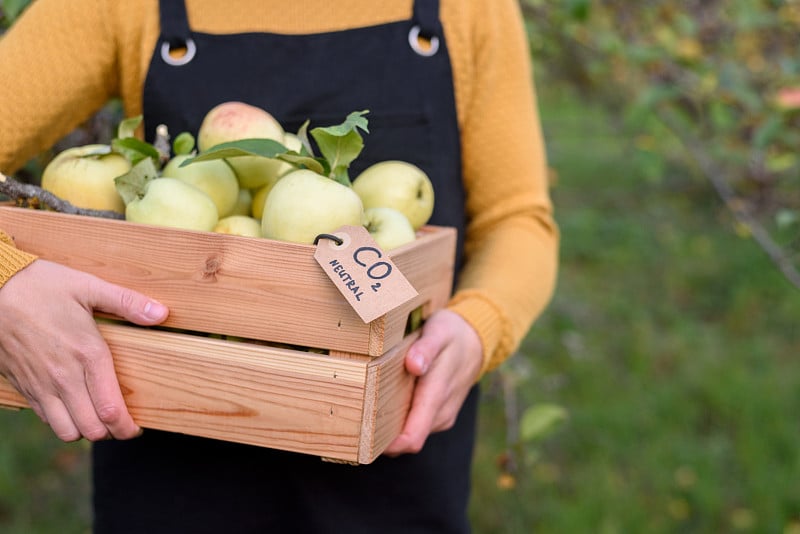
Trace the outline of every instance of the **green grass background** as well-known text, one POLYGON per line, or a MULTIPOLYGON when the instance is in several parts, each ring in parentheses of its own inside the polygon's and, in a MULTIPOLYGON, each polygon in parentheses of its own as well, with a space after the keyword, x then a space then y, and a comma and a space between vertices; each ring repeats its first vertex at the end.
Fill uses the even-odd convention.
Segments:
MULTIPOLYGON (((800 532, 800 330, 794 326, 800 316, 800 293, 788 284, 753 242, 736 234, 730 216, 707 184, 668 168, 657 180, 636 165, 634 139, 615 131, 606 112, 561 92, 552 95, 543 87, 540 100, 551 165, 559 177, 552 191, 562 235, 562 263, 557 291, 552 304, 501 373, 487 377, 474 476, 474 498, 471 509, 476 533, 651 533, 800 532), (518 411, 542 402, 561 405, 570 413, 567 421, 518 459, 511 488, 500 467, 507 448, 508 423, 500 379, 515 380, 518 411)), ((0 532, 10 534, 87 533, 89 521, 86 444, 59 444, 31 412, 0 412, 0 532)))

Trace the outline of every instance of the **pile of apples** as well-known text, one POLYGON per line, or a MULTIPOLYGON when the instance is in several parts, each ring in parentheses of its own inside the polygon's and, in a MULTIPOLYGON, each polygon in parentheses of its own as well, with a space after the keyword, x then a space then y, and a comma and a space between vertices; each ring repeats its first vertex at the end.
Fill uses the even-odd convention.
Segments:
POLYGON ((232 101, 216 105, 205 116, 195 137, 187 132, 177 136, 166 159, 153 146, 136 139, 133 134, 141 118, 125 121, 111 145, 94 144, 65 149, 46 166, 42 176, 42 188, 80 208, 117 211, 131 222, 311 244, 318 235, 334 232, 344 225, 365 226, 380 248, 390 250, 415 240, 417 231, 431 218, 435 197, 429 177, 417 166, 397 159, 373 164, 351 181, 346 170, 364 146, 359 129, 367 131, 366 112, 352 113, 342 125, 310 130, 322 154, 314 155, 305 124, 297 134, 287 132, 267 110, 245 103, 232 101))

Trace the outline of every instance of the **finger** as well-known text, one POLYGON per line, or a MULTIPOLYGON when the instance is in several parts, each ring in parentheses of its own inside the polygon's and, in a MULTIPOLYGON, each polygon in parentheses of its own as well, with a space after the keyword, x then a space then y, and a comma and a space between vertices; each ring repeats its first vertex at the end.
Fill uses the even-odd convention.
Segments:
POLYGON ((93 360, 85 369, 85 375, 87 390, 97 417, 114 439, 129 439, 137 436, 143 432, 133 419, 128 410, 113 365, 113 360, 109 352, 104 357, 93 360))
POLYGON ((421 337, 414 342, 408 349, 405 359, 405 365, 408 372, 416 376, 422 376, 427 373, 436 357, 444 348, 447 342, 447 338, 439 334, 435 328, 431 327, 423 330, 421 337))
POLYGON ((88 305, 93 309, 113 314, 137 324, 144 325, 158 324, 164 321, 169 313, 166 306, 138 292, 112 284, 96 278, 90 286, 88 305))
POLYGON ((69 413, 74 425, 81 436, 91 441, 97 441, 109 438, 110 434, 104 423, 99 418, 86 390, 85 389, 77 393, 65 392, 65 396, 63 400, 65 406, 69 413))
POLYGON ((70 413, 60 398, 51 396, 39 402, 44 416, 42 419, 49 425, 57 437, 65 442, 69 442, 76 441, 81 438, 81 434, 70 413))
POLYGON ((405 453, 416 453, 421 450, 433 427, 435 412, 431 407, 435 405, 432 388, 427 388, 424 383, 419 383, 415 389, 411 407, 402 431, 384 452, 388 455, 395 455, 405 453))

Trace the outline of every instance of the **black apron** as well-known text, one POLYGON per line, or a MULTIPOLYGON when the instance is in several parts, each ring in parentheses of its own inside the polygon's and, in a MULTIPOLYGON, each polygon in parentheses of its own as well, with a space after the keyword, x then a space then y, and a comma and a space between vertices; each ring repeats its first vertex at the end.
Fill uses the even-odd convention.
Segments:
MULTIPOLYGON (((144 89, 144 120, 146 140, 153 141, 156 125, 166 124, 173 137, 184 130, 196 134, 205 113, 218 103, 237 99, 266 109, 291 133, 309 118, 312 127, 338 124, 352 111, 368 109, 369 133, 365 135, 365 149, 351 168, 351 179, 371 163, 395 158, 418 164, 432 179, 436 200, 431 223, 456 227, 459 235, 457 263, 460 267, 465 223, 465 201, 461 175, 460 144, 449 55, 438 14, 438 0, 415 0, 412 20, 333 32, 304 35, 253 33, 218 35, 191 31, 183 0, 160 0, 161 36, 154 52, 144 89), (415 50, 417 32, 439 46, 431 56, 415 50), (170 47, 186 48, 186 54, 176 62, 166 53, 170 47)), ((467 514, 478 391, 473 389, 453 429, 431 435, 421 453, 393 458, 381 457, 369 465, 355 466, 324 462, 317 457, 150 430, 136 440, 99 442, 93 446, 93 498, 96 533, 176 534, 273 532, 280 533, 428 533, 469 532, 467 514)))

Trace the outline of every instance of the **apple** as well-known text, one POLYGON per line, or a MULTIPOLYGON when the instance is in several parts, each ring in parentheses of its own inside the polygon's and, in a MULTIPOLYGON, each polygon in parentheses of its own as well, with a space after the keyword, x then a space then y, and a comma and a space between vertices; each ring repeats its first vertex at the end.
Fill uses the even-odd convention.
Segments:
POLYGON ((219 233, 242 236, 253 237, 261 237, 261 225, 260 221, 252 217, 244 215, 233 215, 221 218, 212 231, 219 233))
POLYGON ((66 149, 59 153, 44 169, 41 180, 42 188, 80 208, 115 211, 119 213, 125 213, 125 204, 115 187, 115 178, 126 173, 132 168, 127 158, 117 153, 112 152, 110 146, 101 144, 91 144, 66 149))
POLYGON ((262 235, 267 238, 300 243, 311 244, 319 234, 333 232, 345 225, 362 225, 364 212, 362 202, 353 189, 334 180, 307 169, 300 169, 289 173, 276 182, 266 198, 262 218, 262 235))
POLYGON ((191 158, 191 154, 179 154, 170 159, 162 170, 162 176, 175 178, 188 183, 203 191, 210 197, 217 207, 219 217, 225 217, 233 210, 239 195, 239 184, 235 173, 225 160, 213 160, 198 162, 183 167, 179 166, 184 161, 191 158))
POLYGON ((213 231, 219 219, 216 205, 208 195, 197 187, 176 178, 166 177, 160 177, 148 181, 144 186, 144 192, 142 196, 138 196, 127 203, 125 211, 125 219, 132 222, 194 230, 213 231))
POLYGON ((240 188, 237 196, 237 200, 232 210, 227 215, 250 215, 252 211, 253 194, 252 190, 240 188))
POLYGON ((399 247, 416 239, 416 233, 408 219, 404 214, 393 208, 376 206, 364 209, 364 225, 374 240, 382 250, 387 251, 399 247))
MULTIPOLYGON (((270 139, 283 143, 285 133, 279 122, 268 112, 258 107, 238 101, 228 101, 213 107, 204 117, 198 131, 197 141, 199 150, 203 152, 220 143, 252 138, 270 139)), ((254 189, 276 180, 281 172, 285 172, 285 163, 279 160, 254 156, 239 156, 228 160, 238 179, 241 188, 254 189)))
POLYGON ((372 165, 360 173, 353 182, 353 189, 361 199, 366 209, 373 207, 391 207, 403 213, 411 223, 413 228, 417 230, 428 222, 432 214, 434 205, 434 193, 432 184, 427 174, 418 167, 410 163, 397 160, 387 160, 372 165))
POLYGON ((258 220, 262 219, 266 198, 277 182, 269 183, 254 191, 251 207, 251 215, 258 220))

